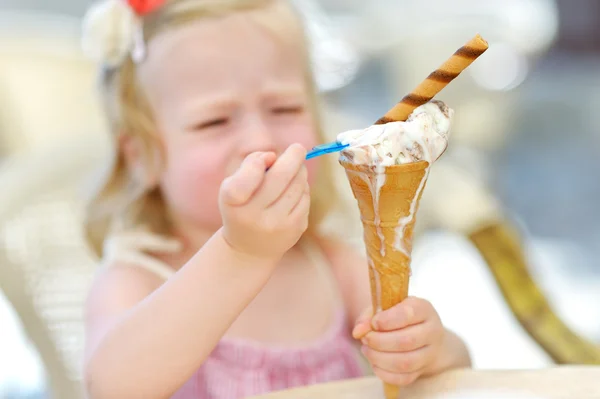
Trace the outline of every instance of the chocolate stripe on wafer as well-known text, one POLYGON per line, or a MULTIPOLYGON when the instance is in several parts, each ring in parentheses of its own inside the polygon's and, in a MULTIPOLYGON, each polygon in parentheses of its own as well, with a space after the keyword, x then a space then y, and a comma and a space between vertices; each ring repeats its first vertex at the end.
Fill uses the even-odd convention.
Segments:
POLYGON ((447 84, 449 83, 458 76, 459 76, 459 73, 450 72, 448 71, 436 70, 429 75, 427 79, 442 83, 446 83, 447 84))
MULTIPOLYGON (((397 105, 397 107, 402 106, 408 109, 414 109, 432 100, 433 97, 424 97, 417 95, 411 93, 402 99, 401 104, 397 105)), ((396 119, 385 116, 378 120, 375 124, 383 124, 397 121, 396 119)))
POLYGON ((394 122, 394 120, 390 118, 388 118, 384 116, 385 117, 380 118, 375 124, 377 125, 389 123, 394 122))
POLYGON ((472 59, 474 60, 484 53, 487 49, 476 48, 468 46, 463 46, 455 52, 455 55, 461 57, 472 59))
POLYGON ((436 70, 433 72, 410 93, 406 96, 381 118, 375 124, 382 124, 397 121, 405 121, 416 108, 428 102, 452 81, 476 59, 484 53, 488 48, 488 43, 479 35, 477 35, 459 49, 436 70))
POLYGON ((433 97, 433 96, 429 97, 418 95, 419 94, 410 93, 410 94, 403 98, 401 102, 408 105, 416 107, 420 106, 430 101, 433 97))

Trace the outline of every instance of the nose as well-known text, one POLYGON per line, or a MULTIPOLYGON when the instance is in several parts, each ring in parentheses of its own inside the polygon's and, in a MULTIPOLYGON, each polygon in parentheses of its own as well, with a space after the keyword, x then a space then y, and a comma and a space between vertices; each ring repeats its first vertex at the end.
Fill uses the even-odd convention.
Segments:
POLYGON ((277 144, 275 131, 258 115, 247 118, 244 122, 241 131, 239 146, 243 157, 245 157, 251 153, 259 151, 266 152, 270 151, 277 152, 277 144))

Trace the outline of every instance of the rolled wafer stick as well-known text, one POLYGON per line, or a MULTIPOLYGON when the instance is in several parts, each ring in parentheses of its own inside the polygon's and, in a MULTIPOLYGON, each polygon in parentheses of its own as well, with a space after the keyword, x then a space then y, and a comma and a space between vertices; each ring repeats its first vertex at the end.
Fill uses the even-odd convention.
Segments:
POLYGON ((410 93, 406 96, 374 124, 383 124, 398 121, 406 121, 414 109, 428 102, 454 79, 474 61, 488 49, 488 43, 478 34, 459 49, 436 70, 433 72, 410 93))

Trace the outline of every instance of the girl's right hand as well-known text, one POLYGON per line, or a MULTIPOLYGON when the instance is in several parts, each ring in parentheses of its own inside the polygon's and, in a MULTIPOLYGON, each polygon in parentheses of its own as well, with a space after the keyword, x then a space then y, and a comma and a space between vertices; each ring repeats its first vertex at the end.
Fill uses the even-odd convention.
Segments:
POLYGON ((258 152, 249 155, 235 173, 224 180, 221 186, 219 198, 219 205, 223 221, 222 234, 227 243, 235 250, 245 255, 268 260, 278 260, 286 252, 295 245, 307 228, 310 203, 310 195, 306 169, 304 165, 306 151, 301 145, 293 144, 278 159, 273 152, 258 152))

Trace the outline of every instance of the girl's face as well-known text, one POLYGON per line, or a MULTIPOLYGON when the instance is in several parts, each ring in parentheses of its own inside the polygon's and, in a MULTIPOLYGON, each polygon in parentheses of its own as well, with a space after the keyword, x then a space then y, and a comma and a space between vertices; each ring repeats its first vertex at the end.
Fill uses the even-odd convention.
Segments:
MULTIPOLYGON (((140 70, 140 77, 152 107, 162 142, 165 158, 165 166, 159 179, 165 200, 177 227, 216 230, 222 225, 217 202, 219 187, 224 178, 233 173, 248 154, 257 151, 273 151, 280 153, 293 143, 300 143, 308 149, 317 144, 316 124, 309 110, 309 97, 302 57, 294 46, 286 46, 244 14, 240 13, 220 19, 200 21, 159 35, 149 43, 149 57, 140 70)), ((313 182, 315 172, 313 164, 309 161, 309 179, 313 182)))

